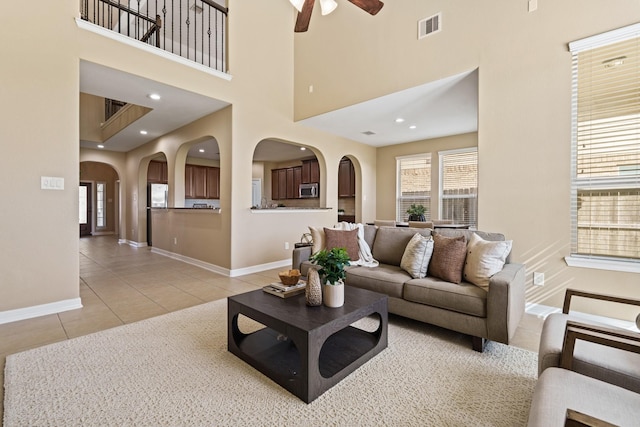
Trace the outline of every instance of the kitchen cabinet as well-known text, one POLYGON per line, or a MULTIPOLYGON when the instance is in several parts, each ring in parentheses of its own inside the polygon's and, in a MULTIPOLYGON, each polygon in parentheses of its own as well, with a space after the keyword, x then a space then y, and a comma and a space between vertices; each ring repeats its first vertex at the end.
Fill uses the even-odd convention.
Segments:
POLYGON ((351 160, 347 159, 342 159, 339 165, 338 178, 338 197, 355 197, 355 170, 351 160))
POLYGON ((168 183, 168 176, 167 163, 158 161, 150 161, 149 163, 147 175, 147 182, 152 183, 160 183, 164 184, 168 183))
POLYGON ((271 198, 272 200, 295 199, 299 198, 299 187, 302 182, 303 169, 300 165, 295 167, 292 167, 272 170, 272 193, 271 198))
POLYGON ((220 173, 220 169, 216 167, 210 167, 186 164, 185 167, 185 198, 190 199, 219 199, 220 195, 220 185, 219 181, 220 173))
POLYGON ((304 160, 302 164, 301 171, 301 183, 307 184, 308 183, 318 183, 320 178, 319 163, 316 158, 311 160, 304 160))

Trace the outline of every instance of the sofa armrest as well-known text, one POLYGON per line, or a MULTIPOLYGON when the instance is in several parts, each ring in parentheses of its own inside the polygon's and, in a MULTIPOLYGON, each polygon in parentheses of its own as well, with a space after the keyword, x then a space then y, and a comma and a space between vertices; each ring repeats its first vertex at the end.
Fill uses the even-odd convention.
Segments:
POLYGON ((563 313, 568 314, 570 309, 571 298, 574 296, 606 301, 639 306, 640 306, 640 300, 638 299, 620 297, 616 296, 585 291, 581 291, 568 288, 565 292, 565 297, 563 307, 563 313))
POLYGON ((524 313, 525 307, 525 268, 524 264, 510 263, 504 266, 503 270, 491 277, 487 297, 487 327, 488 339, 508 344, 510 339, 513 335, 524 313))
POLYGON ((302 246, 293 250, 292 257, 292 269, 297 269, 301 271, 301 264, 305 261, 309 260, 311 256, 312 252, 312 246, 302 246))

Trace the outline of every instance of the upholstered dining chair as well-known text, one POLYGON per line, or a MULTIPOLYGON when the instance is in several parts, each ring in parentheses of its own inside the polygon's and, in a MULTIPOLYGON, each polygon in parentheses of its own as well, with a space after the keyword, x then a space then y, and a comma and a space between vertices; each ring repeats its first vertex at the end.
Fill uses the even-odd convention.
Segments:
POLYGON ((395 227, 396 225, 396 221, 394 220, 374 220, 374 225, 379 227, 384 226, 395 227))
MULTIPOLYGON (((540 341, 538 360, 538 371, 539 377, 548 367, 564 367, 579 373, 635 392, 640 394, 640 353, 600 345, 592 340, 587 340, 579 333, 572 332, 572 324, 576 323, 579 327, 588 329, 603 336, 606 334, 618 336, 629 342, 640 342, 640 332, 613 327, 591 321, 587 321, 583 318, 570 313, 570 305, 572 297, 579 297, 630 305, 640 307, 640 300, 582 291, 567 289, 562 313, 553 313, 546 318, 543 325, 540 341)), ((636 322, 640 329, 640 315, 636 322)))
POLYGON ((408 226, 412 228, 428 228, 433 229, 434 223, 430 221, 408 221, 408 226))

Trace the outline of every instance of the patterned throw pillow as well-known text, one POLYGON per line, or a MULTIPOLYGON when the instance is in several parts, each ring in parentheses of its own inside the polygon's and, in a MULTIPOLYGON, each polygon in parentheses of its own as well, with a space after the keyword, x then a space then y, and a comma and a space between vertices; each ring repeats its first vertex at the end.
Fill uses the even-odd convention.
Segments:
POLYGON ((488 241, 483 239, 474 233, 471 237, 467 248, 467 252, 464 270, 464 276, 465 280, 487 290, 489 287, 489 279, 495 274, 503 269, 506 259, 510 252, 512 247, 512 240, 506 241, 488 241))
POLYGON ((425 237, 417 233, 416 233, 409 242, 406 247, 400 264, 401 268, 411 275, 414 279, 426 277, 428 266, 433 252, 434 244, 433 240, 429 237, 425 237))
POLYGON ((358 233, 358 229, 350 230, 338 230, 324 227, 326 247, 329 250, 335 248, 345 248, 351 260, 355 261, 359 259, 359 249, 357 233, 358 233))
POLYGON ((447 281, 458 284, 462 281, 462 274, 466 253, 466 237, 463 235, 454 238, 442 236, 438 234, 433 235, 434 243, 434 247, 433 254, 428 269, 428 275, 447 281))

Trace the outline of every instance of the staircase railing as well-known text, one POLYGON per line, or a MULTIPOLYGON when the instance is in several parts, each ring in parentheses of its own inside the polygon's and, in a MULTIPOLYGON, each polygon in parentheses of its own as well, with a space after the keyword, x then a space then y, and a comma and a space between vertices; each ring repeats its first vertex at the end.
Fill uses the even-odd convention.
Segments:
POLYGON ((81 0, 81 18, 100 26, 181 56, 222 72, 226 72, 226 30, 228 9, 210 0, 81 0))

